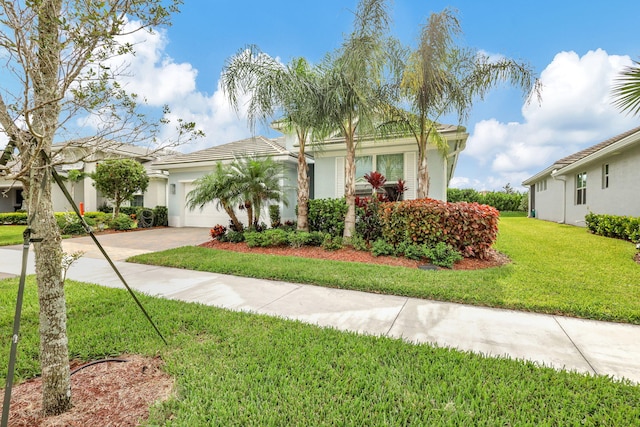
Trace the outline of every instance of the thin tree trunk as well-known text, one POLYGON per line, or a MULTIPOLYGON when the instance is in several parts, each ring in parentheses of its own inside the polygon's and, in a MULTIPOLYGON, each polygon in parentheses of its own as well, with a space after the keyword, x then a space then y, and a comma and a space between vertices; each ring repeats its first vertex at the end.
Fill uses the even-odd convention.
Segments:
POLYGON ((343 237, 348 243, 353 235, 355 234, 355 223, 356 219, 355 210, 355 194, 356 190, 355 181, 355 174, 356 170, 355 159, 355 145, 353 133, 347 136, 346 143, 347 149, 345 167, 345 196, 347 207, 347 211, 345 218, 343 237))
POLYGON ((306 162, 305 151, 305 140, 299 137, 298 169, 297 184, 297 230, 309 232, 308 217, 309 189, 308 166, 306 162))
POLYGON ((223 208, 229 216, 237 231, 242 231, 244 228, 242 224, 237 217, 234 210, 226 203, 221 203, 223 207, 223 208))
POLYGON ((34 237, 43 238, 42 242, 34 243, 36 272, 40 310, 39 320, 40 346, 40 358, 43 381, 42 393, 44 414, 55 415, 65 412, 71 408, 71 394, 66 323, 67 315, 61 266, 62 260, 61 238, 51 200, 51 179, 47 176, 49 169, 41 166, 44 161, 38 161, 39 167, 32 166, 32 172, 29 188, 29 216, 34 219, 31 224, 34 237))
POLYGON ((427 198, 429 193, 429 186, 430 184, 428 168, 427 157, 426 141, 419 144, 418 157, 418 182, 417 197, 418 199, 427 198))

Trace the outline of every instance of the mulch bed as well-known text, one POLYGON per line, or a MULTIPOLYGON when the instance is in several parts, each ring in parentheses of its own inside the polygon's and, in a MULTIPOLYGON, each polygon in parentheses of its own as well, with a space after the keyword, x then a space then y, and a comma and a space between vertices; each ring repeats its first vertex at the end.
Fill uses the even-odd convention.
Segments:
MULTIPOLYGON (((258 247, 250 248, 244 242, 240 243, 222 242, 215 239, 200 245, 201 247, 247 253, 256 253, 272 255, 290 256, 365 263, 407 267, 410 268, 417 268, 425 263, 401 257, 379 256, 373 256, 370 252, 358 251, 352 248, 348 247, 333 251, 329 251, 319 247, 305 246, 300 248, 284 247, 258 247)), ((475 270, 500 266, 510 262, 507 256, 491 249, 487 258, 482 260, 473 258, 466 258, 454 265, 454 270, 475 270)))

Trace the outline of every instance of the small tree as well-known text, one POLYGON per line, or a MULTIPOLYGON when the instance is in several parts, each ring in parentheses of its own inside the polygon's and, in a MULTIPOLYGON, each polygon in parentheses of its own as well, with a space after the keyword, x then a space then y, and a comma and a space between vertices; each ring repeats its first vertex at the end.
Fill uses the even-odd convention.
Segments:
POLYGON ((98 164, 95 172, 90 175, 94 182, 94 186, 105 196, 114 202, 113 218, 118 216, 120 207, 123 202, 132 200, 135 192, 143 192, 147 190, 149 179, 145 169, 140 163, 132 159, 111 159, 98 164))

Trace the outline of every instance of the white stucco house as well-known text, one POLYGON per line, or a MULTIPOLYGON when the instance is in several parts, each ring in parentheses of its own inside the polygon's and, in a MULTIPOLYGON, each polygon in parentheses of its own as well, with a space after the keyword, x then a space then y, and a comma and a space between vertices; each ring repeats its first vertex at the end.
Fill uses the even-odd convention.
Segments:
MULTIPOLYGON (((181 154, 156 160, 151 167, 168 175, 168 188, 167 205, 169 213, 169 225, 176 227, 192 226, 201 227, 211 227, 217 224, 228 225, 229 219, 225 212, 217 210, 213 203, 202 209, 189 210, 186 206, 186 196, 194 187, 194 180, 212 171, 217 162, 231 162, 235 158, 242 155, 269 156, 283 164, 282 184, 286 191, 288 206, 280 203, 282 221, 295 219, 298 144, 295 135, 284 135, 275 139, 258 136, 229 143, 186 154, 181 154)), ((364 174, 376 170, 387 176, 389 186, 393 184, 400 178, 405 180, 408 190, 404 195, 405 200, 416 198, 418 165, 417 156, 418 147, 413 136, 383 139, 361 138, 356 156, 357 168, 357 192, 363 195, 370 195, 371 189, 363 178, 364 174)), ((340 198, 344 196, 344 186, 346 147, 343 138, 338 137, 307 145, 307 161, 309 168, 310 198, 340 198)), ((454 173, 459 153, 465 148, 468 135, 463 129, 453 126, 443 126, 438 130, 448 140, 449 148, 445 154, 434 147, 429 149, 428 160, 430 175, 430 197, 446 201, 447 186, 454 173)), ((265 210, 260 216, 268 223, 268 214, 265 210)), ((239 213, 238 218, 246 223, 246 216, 239 213)))
MULTIPOLYGON (((218 210, 213 203, 207 205, 202 209, 189 210, 186 206, 187 194, 193 189, 195 180, 212 171, 218 162, 230 163, 236 158, 246 155, 260 157, 269 157, 283 165, 283 173, 281 184, 285 191, 288 204, 280 203, 282 220, 295 219, 296 188, 297 170, 297 151, 290 151, 282 145, 283 139, 277 140, 268 139, 262 136, 249 138, 220 145, 186 154, 180 154, 157 160, 153 163, 152 168, 168 176, 168 189, 167 204, 169 216, 169 226, 176 227, 211 227, 217 224, 229 225, 229 216, 222 210, 218 210)), ((264 210, 261 214, 261 222, 270 223, 266 205, 264 210)), ((238 211, 238 218, 246 226, 247 220, 246 215, 238 211)), ((313 159, 308 157, 307 161, 312 165, 313 159)))
MULTIPOLYGON (((110 141, 77 140, 70 143, 60 144, 54 144, 51 151, 55 153, 55 161, 62 163, 55 168, 63 179, 72 170, 78 170, 87 174, 94 172, 98 163, 102 160, 120 158, 133 158, 140 162, 146 168, 149 178, 149 185, 147 191, 143 194, 136 195, 132 205, 149 207, 166 206, 167 187, 168 175, 164 172, 151 169, 151 161, 176 152, 162 151, 153 151, 144 147, 110 141)), ((65 180, 65 185, 77 205, 83 202, 85 211, 96 211, 99 207, 108 202, 96 189, 91 178, 86 177, 75 184, 65 180)), ((0 212, 12 212, 26 207, 21 182, 0 177, 0 212)), ((60 189, 54 183, 52 193, 52 200, 56 212, 72 211, 72 207, 60 189)))
POLYGON ((590 213, 640 217, 640 131, 638 127, 561 159, 545 169, 524 181, 521 185, 529 187, 529 215, 540 219, 573 225, 584 226, 585 215, 590 213))

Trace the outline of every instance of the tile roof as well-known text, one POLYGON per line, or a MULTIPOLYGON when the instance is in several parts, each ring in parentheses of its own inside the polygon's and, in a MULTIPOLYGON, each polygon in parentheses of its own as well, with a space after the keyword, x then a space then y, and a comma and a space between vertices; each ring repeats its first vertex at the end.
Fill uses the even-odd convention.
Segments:
POLYGON ((231 160, 238 156, 246 155, 265 156, 273 156, 282 155, 293 156, 293 154, 284 147, 273 140, 268 139, 262 136, 257 136, 197 151, 191 153, 181 154, 164 158, 156 161, 153 165, 168 165, 219 161, 226 160, 231 160))
POLYGON ((553 166, 556 170, 570 165, 605 148, 635 133, 640 132, 640 126, 635 128, 594 145, 586 148, 580 151, 565 157, 555 162, 553 166))

